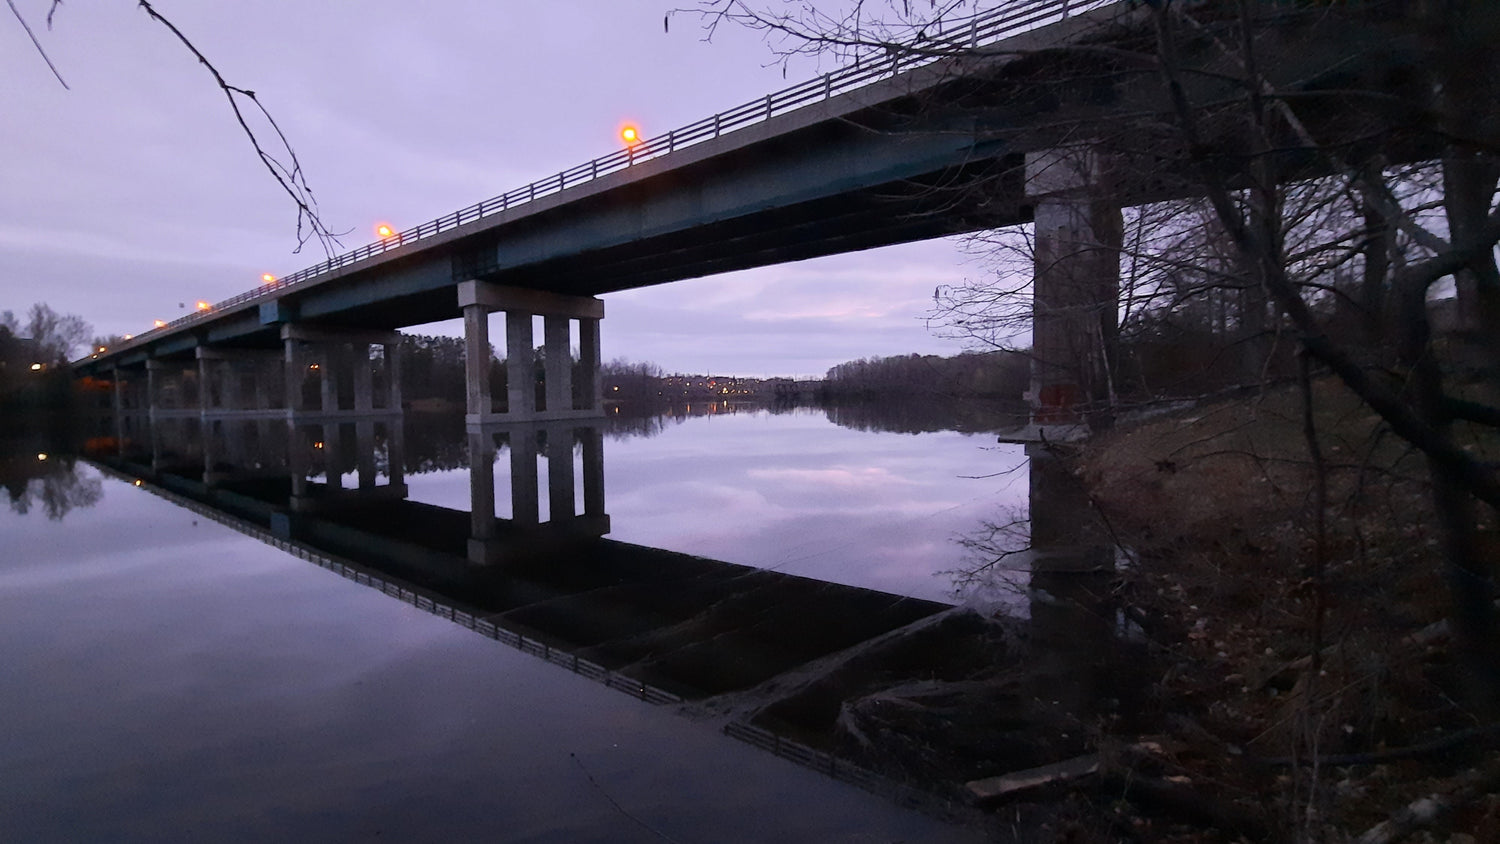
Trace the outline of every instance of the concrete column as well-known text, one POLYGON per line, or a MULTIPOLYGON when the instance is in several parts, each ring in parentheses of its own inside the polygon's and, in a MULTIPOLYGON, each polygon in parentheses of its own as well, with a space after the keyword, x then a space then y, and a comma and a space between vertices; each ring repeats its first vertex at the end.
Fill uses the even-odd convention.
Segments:
POLYGON ((519 421, 531 420, 537 414, 534 378, 534 360, 532 314, 522 311, 506 311, 506 328, 507 389, 508 397, 507 415, 519 421))
POLYGON ((489 431, 473 429, 468 432, 471 505, 471 525, 467 548, 469 562, 483 565, 498 562, 503 551, 497 539, 497 523, 495 513, 495 462, 496 456, 495 435, 489 431))
POLYGON ((203 355, 200 346, 197 357, 198 385, 198 404, 200 413, 206 414, 213 408, 211 384, 211 370, 213 362, 203 355))
POLYGON ((358 487, 362 489, 371 489, 376 486, 375 443, 374 420, 366 418, 355 422, 358 487))
POLYGON ((284 341, 284 365, 285 375, 286 409, 289 414, 300 412, 302 408, 302 396, 307 374, 307 368, 300 342, 287 337, 284 341))
POLYGON ((337 422, 328 422, 323 425, 323 439, 324 443, 323 456, 327 489, 330 491, 342 489, 342 474, 344 449, 343 444, 342 425, 337 422))
POLYGON ((493 434, 486 431, 469 431, 468 436, 470 472, 471 512, 471 535, 474 539, 491 540, 496 536, 494 474, 496 451, 493 434))
POLYGON ((321 402, 321 410, 326 413, 336 413, 339 409, 337 377, 340 346, 335 344, 327 344, 321 350, 319 367, 321 402))
POLYGON ((116 456, 123 456, 125 439, 123 411, 124 405, 122 373, 119 367, 115 366, 111 370, 112 375, 111 384, 111 391, 112 411, 116 443, 116 456))
POLYGON ((594 427, 581 429, 582 441, 583 476, 584 492, 583 500, 585 516, 603 516, 605 511, 604 475, 603 468, 603 435, 601 429, 594 427))
POLYGON ((467 419, 471 422, 478 422, 493 412, 488 375, 491 354, 490 349, 487 308, 480 303, 463 307, 465 330, 465 358, 467 419))
POLYGON ((146 364, 147 376, 146 407, 148 415, 155 421, 161 398, 161 394, 164 365, 160 360, 148 360, 146 364))
POLYGON ((373 367, 368 344, 356 341, 352 346, 351 360, 353 369, 353 407, 356 412, 368 412, 374 409, 373 398, 373 367))
POLYGON ((521 425, 510 429, 510 447, 512 518, 513 523, 520 526, 533 526, 539 523, 538 477, 536 463, 537 453, 536 428, 526 425, 521 425))
POLYGON ((1069 148, 1026 155, 1027 195, 1035 198, 1035 269, 1033 294, 1032 403, 1036 424, 1076 424, 1087 420, 1092 427, 1108 423, 1113 392, 1112 371, 1117 350, 1119 261, 1123 232, 1122 217, 1101 157, 1092 150, 1069 148))
POLYGON ((573 406, 571 339, 571 320, 565 316, 545 316, 544 322, 545 364, 545 402, 547 411, 571 411, 573 406))
POLYGON ((216 474, 215 470, 220 460, 218 438, 214 435, 220 431, 221 424, 219 420, 201 419, 200 426, 203 454, 203 481, 205 485, 214 485, 219 479, 216 474))
POLYGON ((151 467, 153 472, 160 471, 162 467, 163 455, 162 442, 164 421, 152 417, 148 423, 151 445, 151 467))
POLYGON ((393 485, 402 485, 404 481, 404 426, 401 418, 393 418, 386 422, 387 461, 388 465, 389 483, 393 485))
POLYGON ((283 461, 277 458, 277 451, 272 447, 271 419, 260 418, 255 421, 254 428, 256 435, 255 447, 247 463, 247 467, 262 470, 282 463, 283 461))
POLYGON ((1028 445, 1029 468, 1031 540, 1029 636, 1040 648, 1028 668, 1027 693, 1052 700, 1055 710, 1086 720, 1099 716, 1098 703, 1110 695, 1111 664, 1123 656, 1114 628, 1118 609, 1110 587, 1114 549, 1103 526, 1090 506, 1082 484, 1047 447, 1028 445))
POLYGON ((229 359, 222 363, 220 369, 221 384, 220 393, 220 406, 227 411, 245 410, 241 386, 241 373, 236 359, 229 359))
POLYGON ((603 387, 600 372, 601 364, 600 319, 580 318, 579 323, 580 355, 580 368, 582 409, 603 413, 603 387))
POLYGON ((286 423, 287 433, 287 447, 289 470, 291 481, 291 494, 293 498, 304 498, 307 494, 307 476, 309 472, 311 443, 306 440, 293 417, 289 416, 286 423))
POLYGON ((386 370, 387 404, 387 409, 397 411, 402 408, 401 374, 401 347, 399 342, 383 343, 384 357, 384 365, 386 370))
POLYGON ((271 370, 265 361, 257 358, 253 362, 252 376, 254 393, 253 400, 253 407, 258 410, 271 409, 271 402, 269 385, 271 370))
POLYGON ((553 425, 547 431, 547 444, 549 515, 549 522, 560 523, 567 521, 576 514, 572 427, 553 425))

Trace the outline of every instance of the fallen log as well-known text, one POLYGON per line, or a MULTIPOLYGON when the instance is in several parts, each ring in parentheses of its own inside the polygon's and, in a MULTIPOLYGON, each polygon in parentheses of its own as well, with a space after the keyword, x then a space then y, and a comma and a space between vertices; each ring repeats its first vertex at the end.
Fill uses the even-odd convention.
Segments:
POLYGON ((987 802, 1011 794, 1036 788, 1055 783, 1069 781, 1097 773, 1100 768, 1100 755, 1089 754, 1068 760, 969 782, 966 786, 977 802, 987 802))

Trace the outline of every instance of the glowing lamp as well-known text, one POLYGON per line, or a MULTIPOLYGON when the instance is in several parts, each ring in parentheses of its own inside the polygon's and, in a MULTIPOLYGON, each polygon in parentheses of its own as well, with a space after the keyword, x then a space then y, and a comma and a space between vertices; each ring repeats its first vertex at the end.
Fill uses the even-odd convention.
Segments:
POLYGON ((134 335, 130 334, 127 334, 123 335, 122 339, 127 340, 127 341, 133 339, 134 335))
POLYGON ((31 371, 39 371, 43 369, 43 364, 39 363, 33 363, 30 367, 31 371))
POLYGON ((48 458, 48 454, 44 453, 38 453, 36 456, 38 461, 46 461, 48 458))
POLYGON ((268 273, 264 273, 261 277, 263 282, 268 284, 276 282, 276 277, 272 274, 268 273))
POLYGON ((395 236, 396 232, 389 224, 379 224, 375 230, 378 236, 383 239, 388 239, 395 236))
POLYGON ((634 125, 626 125, 621 130, 620 135, 622 140, 629 146, 633 146, 637 144, 641 141, 639 131, 634 125))
POLYGON ((208 311, 211 307, 209 303, 201 300, 196 303, 196 307, 198 311, 208 311))
POLYGON ((96 349, 99 353, 103 353, 107 350, 105 346, 100 346, 96 349))
POLYGON ((166 322, 162 320, 158 319, 153 322, 155 328, 161 328, 166 326, 166 322))

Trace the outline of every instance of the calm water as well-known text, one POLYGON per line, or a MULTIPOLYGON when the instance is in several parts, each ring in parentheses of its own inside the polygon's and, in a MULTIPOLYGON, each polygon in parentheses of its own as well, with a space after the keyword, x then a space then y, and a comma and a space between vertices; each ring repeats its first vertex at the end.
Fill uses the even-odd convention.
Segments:
MULTIPOLYGON (((953 602, 993 596, 955 583, 954 573, 968 565, 972 556, 956 540, 974 532, 983 522, 1025 510, 1028 488, 1023 447, 997 444, 995 435, 944 431, 910 434, 855 429, 832 424, 823 409, 801 408, 778 414, 756 409, 670 419, 650 436, 619 429, 604 442, 605 502, 613 526, 609 538, 908 596, 953 602)), ((453 469, 407 476, 411 500, 468 510, 470 496, 468 471, 453 469)), ((497 512, 509 516, 509 470, 503 453, 497 463, 497 512)))
MULTIPOLYGON (((4 459, 11 506, 0 513, 0 828, 6 841, 179 840, 831 841, 965 840, 963 833, 725 737, 709 724, 640 702, 348 580, 80 464, 67 472, 60 457, 23 451, 4 459)), ((965 553, 953 539, 1026 500, 1019 452, 995 447, 992 435, 878 433, 835 426, 820 412, 757 412, 668 420, 654 437, 616 433, 605 437, 605 501, 615 539, 920 597, 950 597, 965 553)), ((450 469, 406 474, 411 500, 467 510, 468 473, 450 469)), ((452 465, 461 449, 450 436, 442 443, 407 443, 429 466, 452 465)))

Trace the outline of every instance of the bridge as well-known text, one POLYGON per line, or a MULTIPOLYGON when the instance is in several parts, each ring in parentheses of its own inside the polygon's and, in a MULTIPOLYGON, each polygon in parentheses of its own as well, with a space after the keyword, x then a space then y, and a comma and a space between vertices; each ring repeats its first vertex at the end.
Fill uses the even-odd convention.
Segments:
MULTIPOLYGON (((780 719, 813 731, 830 728, 844 683, 775 682, 790 672, 807 672, 813 663, 852 660, 851 675, 869 671, 870 650, 857 647, 876 638, 906 654, 895 633, 931 635, 951 605, 608 539, 602 482, 603 419, 550 423, 544 432, 549 471, 538 490, 534 425, 427 431, 435 441, 467 440, 468 509, 406 499, 405 472, 424 472, 423 461, 405 453, 399 424, 382 430, 362 414, 342 414, 292 427, 271 419, 227 418, 207 426, 190 417, 136 418, 145 427, 113 453, 95 451, 90 462, 114 477, 283 550, 554 663, 655 703, 697 700, 765 688, 771 698, 792 694, 804 700, 770 707, 780 719), (496 457, 510 452, 509 516, 496 517, 496 457), (584 513, 574 515, 574 443, 583 444, 584 513), (538 495, 549 504, 547 521, 538 521, 538 495)), ((1045 694, 1081 711, 1092 703, 1090 669, 1113 634, 1095 578, 1114 569, 1114 548, 1102 523, 1092 518, 1084 490, 1057 458, 1042 448, 1028 448, 1027 479, 1031 544, 1031 638, 1048 640, 1031 671, 1045 678, 1045 694), (1054 674, 1040 663, 1068 663, 1054 674), (1087 609, 1067 609, 1063 596, 1087 609)))
MULTIPOLYGON (((1028 59, 1060 48, 1140 39, 1150 10, 1127 0, 1020 0, 954 29, 923 34, 942 50, 895 51, 887 61, 858 63, 650 139, 336 257, 189 315, 74 364, 77 373, 114 381, 116 410, 142 405, 151 412, 287 414, 399 411, 396 328, 463 316, 468 354, 467 420, 474 425, 583 419, 602 412, 599 340, 605 293, 790 261, 1027 222, 1036 226, 1033 402, 1063 409, 1077 401, 1087 379, 1070 361, 1101 360, 1115 328, 1122 207, 1191 190, 1135 137, 1135 160, 1118 167, 1121 151, 1086 133, 1111 122, 1130 132, 1125 115, 1168 111, 1157 86, 1120 74, 1062 81, 1054 61, 1028 59), (505 312, 506 395, 491 396, 489 314, 505 312), (532 389, 534 317, 544 318, 545 390, 540 403, 532 389), (582 359, 575 385, 570 348, 576 342, 582 359), (977 48, 955 58, 950 47, 977 48)), ((1285 24, 1266 63, 1278 83, 1316 89, 1316 72, 1343 42, 1370 45, 1401 31, 1400 2, 1366 16, 1350 3, 1336 16, 1326 2, 1269 2, 1285 24)), ((1421 56, 1365 50, 1353 72, 1378 73, 1409 64, 1421 56)), ((1303 118, 1325 137, 1348 116, 1324 99, 1303 118)), ((1222 57, 1203 46, 1184 61, 1210 67, 1222 57)), ((1385 151, 1392 160, 1432 155, 1418 146, 1385 151)))

